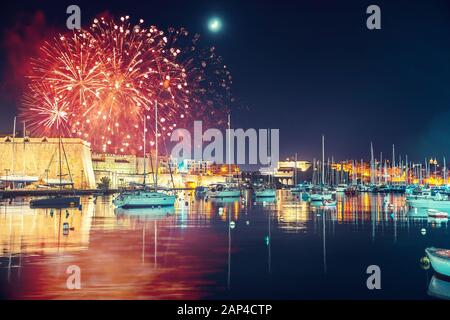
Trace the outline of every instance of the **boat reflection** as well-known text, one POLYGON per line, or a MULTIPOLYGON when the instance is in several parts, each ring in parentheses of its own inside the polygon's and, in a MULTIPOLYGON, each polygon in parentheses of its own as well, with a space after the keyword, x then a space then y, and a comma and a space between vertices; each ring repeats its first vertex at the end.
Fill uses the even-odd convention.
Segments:
POLYGON ((275 203, 276 201, 276 197, 255 197, 254 200, 257 203, 275 203))
POLYGON ((141 217, 146 219, 150 219, 150 220, 163 218, 171 215, 175 214, 175 207, 170 207, 150 208, 135 208, 131 209, 117 208, 114 209, 114 212, 117 217, 121 217, 125 216, 132 217, 141 217))
POLYGON ((429 284, 427 294, 433 297, 441 299, 450 300, 450 279, 446 280, 435 274, 432 278, 429 284))
MULTIPOLYGON (((30 209, 27 201, 0 202, 0 294, 11 299, 152 299, 278 298, 274 292, 288 298, 293 296, 303 298, 340 297, 351 298, 357 294, 366 299, 365 290, 358 291, 361 286, 359 279, 349 276, 348 268, 372 257, 374 247, 379 262, 396 267, 399 286, 410 287, 412 282, 420 288, 430 287, 429 294, 438 297, 449 296, 450 286, 440 278, 428 283, 422 277, 419 282, 414 273, 404 273, 407 259, 391 261, 393 250, 401 250, 405 244, 422 247, 427 234, 433 237, 437 243, 444 243, 448 237, 447 223, 440 223, 439 229, 426 219, 413 219, 402 210, 403 196, 390 197, 388 202, 394 204, 392 209, 386 210, 384 196, 364 194, 349 197, 340 196, 334 210, 311 206, 309 202, 301 201, 290 196, 290 192, 280 191, 275 202, 256 202, 248 194, 240 199, 197 199, 189 192, 181 193, 174 207, 131 209, 115 209, 110 196, 82 197, 82 210, 73 209, 65 210, 30 209), (78 265, 82 271, 82 290, 78 292, 66 289, 67 269, 71 265, 78 265), (325 278, 342 283, 346 290, 329 292, 327 286, 311 295, 311 290, 300 291, 297 282, 310 289, 325 278), (349 252, 351 244, 362 254, 346 256, 346 262, 339 258, 349 252), (394 241, 399 246, 387 246, 394 241)), ((426 290, 421 289, 419 298, 427 298, 426 290)), ((406 257, 409 251, 401 251, 406 257)))
POLYGON ((213 203, 233 203, 237 202, 238 203, 240 202, 240 198, 238 197, 226 197, 222 198, 208 198, 207 201, 213 203))

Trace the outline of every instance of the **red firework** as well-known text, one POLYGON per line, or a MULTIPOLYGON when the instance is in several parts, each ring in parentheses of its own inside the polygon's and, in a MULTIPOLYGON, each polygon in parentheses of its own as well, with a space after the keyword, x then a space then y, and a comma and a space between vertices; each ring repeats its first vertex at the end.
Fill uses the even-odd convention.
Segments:
MULTIPOLYGON (((170 30, 167 36, 155 26, 144 27, 142 19, 135 27, 129 23, 129 17, 121 17, 120 22, 97 18, 89 28, 62 35, 43 44, 41 48, 45 58, 33 61, 33 72, 29 75, 30 84, 22 105, 21 114, 36 134, 54 134, 56 129, 54 122, 44 120, 52 117, 52 108, 48 108, 49 101, 58 101, 58 107, 64 105, 64 119, 71 136, 77 136, 90 142, 94 151, 133 153, 142 149, 143 117, 149 119, 148 123, 154 123, 154 107, 158 104, 158 120, 163 135, 168 136, 175 127, 186 124, 189 119, 203 120, 205 112, 214 115, 214 108, 223 109, 223 102, 215 98, 223 94, 210 89, 216 86, 227 91, 230 87, 222 82, 208 82, 207 77, 206 59, 195 51, 191 45, 186 49, 178 49, 176 31, 170 30), (58 100, 44 99, 49 94, 58 100), (36 107, 40 109, 40 113, 35 112, 36 107)), ((148 130, 148 141, 153 144, 154 136, 152 130, 148 130)), ((219 61, 216 56, 210 54, 209 60, 219 61)), ((220 77, 224 74, 213 72, 214 76, 220 77)), ((212 62, 211 67, 216 67, 212 62)))

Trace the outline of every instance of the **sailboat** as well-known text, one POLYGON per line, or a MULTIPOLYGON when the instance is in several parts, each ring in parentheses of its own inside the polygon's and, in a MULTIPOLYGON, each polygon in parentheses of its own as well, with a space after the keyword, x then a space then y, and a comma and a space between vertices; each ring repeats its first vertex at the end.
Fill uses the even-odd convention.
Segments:
POLYGON ((167 206, 174 206, 176 196, 160 191, 158 187, 158 138, 158 105, 156 100, 155 103, 155 134, 156 166, 154 178, 154 184, 153 188, 149 188, 146 184, 146 138, 145 134, 146 124, 146 120, 144 116, 144 130, 143 134, 144 138, 144 177, 142 189, 122 192, 113 201, 113 203, 116 207, 125 209, 142 208, 151 208, 167 206))
MULTIPOLYGON (((273 185, 273 178, 272 173, 269 169, 268 181, 269 180, 267 185, 263 185, 255 189, 255 197, 258 198, 275 198, 276 196, 276 190, 273 185)), ((270 146, 271 148, 270 134, 268 134, 268 144, 269 154, 272 154, 271 153, 270 146)), ((272 165, 272 161, 270 160, 269 162, 271 166, 272 165)))
MULTIPOLYGON (((35 199, 30 201, 30 207, 51 208, 80 207, 80 197, 75 195, 71 196, 63 196, 59 193, 58 195, 45 198, 41 198, 35 199)), ((60 126, 58 126, 58 152, 59 174, 59 183, 60 191, 62 191, 63 186, 67 184, 63 182, 62 163, 62 153, 64 153, 64 157, 68 168, 70 180, 70 184, 73 190, 73 183, 72 178, 67 160, 62 140, 60 126)))
POLYGON ((321 179, 321 183, 320 187, 315 190, 313 190, 313 192, 310 196, 310 201, 312 202, 316 202, 318 201, 323 202, 327 201, 327 202, 332 200, 332 194, 325 186, 325 177, 324 156, 325 158, 324 151, 324 137, 322 134, 322 162, 321 179))
POLYGON ((273 188, 267 187, 263 187, 259 189, 256 189, 255 192, 255 197, 258 198, 275 198, 276 196, 276 190, 273 188))
MULTIPOLYGON (((231 140, 231 134, 228 134, 228 173, 229 175, 227 181, 224 183, 216 184, 212 184, 208 186, 208 190, 206 194, 207 198, 236 198, 240 197, 241 193, 238 184, 234 183, 232 174, 231 169, 231 152, 230 148, 231 140)), ((228 114, 228 133, 231 129, 231 121, 230 114, 228 114)))
POLYGON ((26 152, 25 148, 26 144, 26 137, 25 124, 24 122, 23 135, 23 170, 22 174, 15 174, 15 163, 14 159, 16 154, 15 148, 16 142, 15 144, 16 128, 16 117, 14 117, 14 122, 12 138, 11 167, 11 175, 6 175, 0 176, 0 181, 5 183, 7 185, 12 184, 13 189, 16 184, 21 184, 25 185, 31 183, 37 182, 40 179, 36 176, 25 175, 25 158, 26 152))

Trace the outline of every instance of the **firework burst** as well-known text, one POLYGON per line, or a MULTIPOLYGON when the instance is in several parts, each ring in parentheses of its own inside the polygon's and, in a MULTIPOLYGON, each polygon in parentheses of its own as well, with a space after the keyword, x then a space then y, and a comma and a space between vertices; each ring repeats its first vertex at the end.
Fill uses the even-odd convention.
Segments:
MULTIPOLYGON (((120 21, 101 19, 95 19, 89 28, 62 35, 43 44, 41 48, 44 58, 32 61, 33 71, 29 77, 30 83, 28 90, 24 97, 21 114, 35 132, 41 134, 54 134, 55 122, 43 120, 50 114, 49 101, 58 102, 58 108, 64 105, 65 121, 71 136, 77 136, 89 141, 94 151, 134 153, 142 149, 143 118, 154 119, 154 108, 157 103, 162 136, 169 136, 172 129, 194 118, 202 120, 206 113, 212 116, 219 110, 224 110, 224 102, 217 97, 226 97, 221 91, 228 91, 231 77, 223 66, 216 68, 221 62, 211 49, 206 56, 199 53, 195 47, 198 37, 188 38, 188 31, 170 29, 166 34, 154 26, 144 27, 142 19, 137 25, 130 24, 129 17, 122 17, 120 21), (181 49, 180 35, 184 37, 186 47, 181 49), (227 80, 211 80, 210 75, 227 80), (58 100, 44 99, 49 94, 58 100), (43 109, 41 113, 35 113, 35 108, 43 109), (216 71, 211 72, 208 67, 216 71), (49 114, 44 114, 46 109, 49 114)), ((148 127, 149 141, 153 143, 152 127, 148 127)))
POLYGON ((60 97, 56 92, 54 88, 45 83, 36 83, 30 88, 34 89, 26 93, 23 98, 23 106, 27 109, 29 122, 29 130, 33 131, 40 130, 44 135, 51 136, 55 136, 61 134, 67 134, 70 130, 68 125, 69 103, 60 97))

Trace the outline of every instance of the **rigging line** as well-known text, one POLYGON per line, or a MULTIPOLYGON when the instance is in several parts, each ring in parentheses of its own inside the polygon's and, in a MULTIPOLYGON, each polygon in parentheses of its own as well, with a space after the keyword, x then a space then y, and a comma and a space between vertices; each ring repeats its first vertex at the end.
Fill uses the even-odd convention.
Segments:
POLYGON ((153 184, 155 184, 155 175, 153 163, 153 158, 151 152, 150 153, 149 157, 151 169, 152 170, 153 184))
MULTIPOLYGON (((171 179, 173 189, 175 189, 175 186, 173 177, 171 164, 170 159, 170 158, 169 156, 168 165, 169 171, 171 179)), ((165 150, 166 156, 168 153, 167 146, 166 141, 167 140, 163 139, 163 145, 165 150)))
MULTIPOLYGON (((67 166, 69 177, 70 180, 72 184, 72 189, 74 189, 74 185, 72 175, 70 169, 70 165, 69 167, 67 156, 65 150, 64 144, 62 143, 62 139, 61 141, 61 145, 63 152, 64 156, 67 166)), ((60 173, 61 175, 61 179, 62 177, 62 172, 60 173)))

